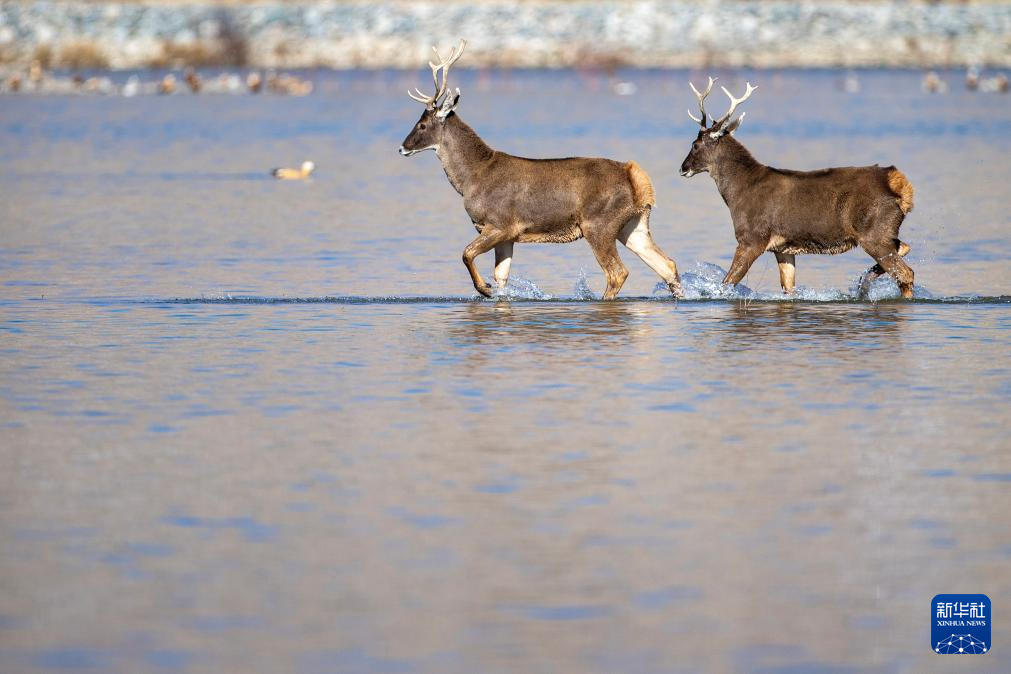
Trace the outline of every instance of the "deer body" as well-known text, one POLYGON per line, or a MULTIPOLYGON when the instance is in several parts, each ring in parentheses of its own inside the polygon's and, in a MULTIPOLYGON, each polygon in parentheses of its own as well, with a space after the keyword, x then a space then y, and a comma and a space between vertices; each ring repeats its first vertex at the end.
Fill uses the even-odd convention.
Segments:
POLYGON ((427 149, 434 149, 452 186, 464 198, 464 207, 479 234, 465 249, 462 257, 477 292, 490 297, 493 289, 481 276, 474 262, 476 257, 494 248, 496 256, 495 281, 500 288, 507 284, 514 243, 565 243, 586 237, 608 281, 603 299, 615 298, 629 273, 617 253, 616 242, 621 241, 661 276, 675 295, 681 293, 676 265, 654 244, 649 229, 649 216, 656 197, 647 174, 634 162, 623 163, 600 158, 528 159, 493 150, 455 112, 460 90, 437 103, 445 91, 445 75, 441 86, 435 74, 460 56, 454 49, 454 56, 438 65, 431 64, 436 82, 436 97, 423 97, 427 108, 399 150, 405 157, 427 149))
POLYGON ((623 164, 612 160, 591 158, 529 159, 491 150, 456 114, 446 120, 446 131, 437 153, 451 184, 464 199, 464 207, 479 232, 490 226, 507 234, 518 243, 567 243, 583 237, 583 227, 594 228, 602 220, 629 218, 653 206, 652 187, 646 174, 634 163, 623 164))
MULTIPOLYGON (((739 100, 729 94, 732 104, 730 112, 707 128, 705 122, 681 168, 681 174, 688 177, 704 170, 710 173, 731 213, 738 246, 724 283, 736 284, 742 280, 757 257, 767 251, 775 254, 780 271, 780 280, 785 293, 794 289, 796 254, 839 254, 860 245, 877 263, 864 277, 861 290, 865 290, 869 281, 886 272, 894 276, 904 297, 912 297, 914 271, 901 259, 909 250, 909 246, 898 239, 901 223, 913 204, 913 189, 906 176, 893 166, 840 167, 811 171, 796 171, 773 168, 760 163, 730 134, 739 126, 741 117, 731 122, 732 111, 755 90, 749 84, 747 93, 739 100)), ((711 78, 705 94, 696 93, 705 120, 703 101, 714 83, 711 78)))
POLYGON ((861 240, 874 233, 871 229, 880 218, 895 213, 899 196, 889 186, 889 177, 905 178, 894 166, 841 167, 806 172, 777 169, 759 164, 735 138, 728 138, 723 141, 728 147, 718 169, 711 172, 720 192, 731 211, 738 243, 765 242, 767 251, 785 254, 839 254, 856 247, 861 240))

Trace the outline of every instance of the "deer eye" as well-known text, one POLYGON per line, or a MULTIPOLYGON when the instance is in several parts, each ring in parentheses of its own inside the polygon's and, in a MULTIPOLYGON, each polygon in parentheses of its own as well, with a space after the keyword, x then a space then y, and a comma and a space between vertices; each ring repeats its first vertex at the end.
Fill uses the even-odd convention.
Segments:
POLYGON ((419 123, 418 128, 423 131, 424 130, 426 129, 426 124, 424 123, 419 123))

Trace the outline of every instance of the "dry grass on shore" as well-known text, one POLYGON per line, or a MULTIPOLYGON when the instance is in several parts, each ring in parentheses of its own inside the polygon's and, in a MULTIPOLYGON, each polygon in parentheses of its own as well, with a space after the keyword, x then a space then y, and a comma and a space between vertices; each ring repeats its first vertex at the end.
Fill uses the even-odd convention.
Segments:
POLYGON ((109 67, 109 61, 101 47, 90 41, 77 41, 61 46, 58 50, 49 45, 42 45, 36 48, 33 54, 33 60, 38 61, 43 68, 90 69, 105 69, 109 67))

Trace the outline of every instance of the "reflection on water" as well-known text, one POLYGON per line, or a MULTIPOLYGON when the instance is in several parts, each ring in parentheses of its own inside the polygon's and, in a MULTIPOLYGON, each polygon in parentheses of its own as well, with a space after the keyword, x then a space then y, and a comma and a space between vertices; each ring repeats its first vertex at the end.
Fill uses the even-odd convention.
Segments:
POLYGON ((600 302, 192 305, 105 301, 92 304, 38 302, 7 304, 0 407, 4 421, 1 576, 10 580, 2 608, 0 662, 6 670, 383 672, 390 671, 606 671, 789 671, 927 671, 933 664, 922 636, 926 603, 957 574, 967 574, 994 599, 1011 595, 1004 569, 1011 543, 999 521, 1008 504, 1007 401, 1010 390, 1007 305, 600 302), (683 641, 724 644, 686 653, 683 641), (776 615, 775 629, 755 615, 776 615))
POLYGON ((520 305, 514 308, 511 302, 499 302, 492 305, 477 302, 464 305, 464 319, 447 328, 447 332, 463 346, 480 346, 486 352, 509 351, 520 345, 527 347, 536 345, 556 354, 569 350, 584 354, 606 349, 621 341, 632 342, 649 330, 644 317, 648 309, 640 303, 594 302, 574 311, 572 305, 550 305, 531 307, 520 305))
MULTIPOLYGON (((1007 238, 1006 198, 996 186, 1009 155, 1006 109, 983 108, 956 95, 911 100, 894 96, 916 73, 869 73, 860 94, 847 98, 829 73, 777 73, 776 95, 755 100, 745 128, 757 154, 785 165, 897 162, 917 186, 917 209, 906 222, 918 277, 939 299, 880 303, 839 301, 868 262, 856 256, 798 258, 802 301, 780 301, 774 264, 747 279, 748 293, 714 296, 709 282, 734 248, 724 206, 710 183, 679 179, 674 137, 691 131, 668 112, 683 108, 685 73, 648 73, 631 127, 627 107, 596 105, 572 74, 514 73, 507 89, 469 97, 467 117, 494 144, 530 154, 578 154, 589 148, 648 166, 658 190, 654 236, 696 279, 692 302, 651 296, 657 278, 635 259, 621 302, 575 301, 600 294, 595 264, 586 245, 516 247, 517 283, 510 301, 474 301, 458 255, 474 232, 431 156, 404 161, 392 151, 416 116, 402 94, 297 99, 281 116, 271 101, 12 98, 0 110, 0 229, 0 672, 655 672, 927 672, 946 666, 929 649, 928 602, 940 592, 986 592, 998 607, 1011 602, 1008 457, 1011 317, 1004 257, 979 255, 978 240, 997 251, 1007 238), (313 182, 293 185, 267 180, 266 169, 306 157, 321 166, 313 182), (544 100, 529 111, 508 104, 525 86, 544 100), (977 159, 954 173, 938 159, 956 151, 977 159), (347 157, 368 157, 346 172, 347 157)), ((988 667, 1011 672, 1009 624, 997 619, 988 667)), ((346 73, 348 91, 371 77, 346 73)))
POLYGON ((735 320, 726 322, 720 326, 740 339, 741 344, 752 344, 758 340, 783 340, 779 343, 786 348, 798 340, 818 341, 842 348, 892 349, 897 347, 896 338, 900 332, 909 305, 897 303, 869 304, 856 307, 844 305, 830 305, 813 312, 810 307, 799 306, 787 303, 751 303, 739 302, 728 306, 735 320))

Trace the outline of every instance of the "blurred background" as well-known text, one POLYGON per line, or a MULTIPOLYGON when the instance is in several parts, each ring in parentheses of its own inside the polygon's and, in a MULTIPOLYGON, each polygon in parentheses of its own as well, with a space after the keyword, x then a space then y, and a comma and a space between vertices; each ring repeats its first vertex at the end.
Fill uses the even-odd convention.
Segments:
MULTIPOLYGON (((0 32, 0 673, 375 674, 767 672, 841 674, 951 671, 930 645, 929 599, 940 592, 985 592, 997 607, 993 651, 961 666, 1011 672, 1011 528, 1011 417, 1008 176, 1011 172, 1011 3, 767 1, 649 2, 0 2, 0 32), (640 162, 657 189, 652 235, 680 267, 688 297, 676 303, 648 267, 623 250, 630 275, 617 302, 597 302, 603 277, 587 244, 517 246, 509 287, 500 301, 478 300, 459 257, 475 231, 433 152, 404 159, 396 150, 423 110, 405 91, 431 86, 430 47, 446 50, 463 37, 470 45, 449 79, 464 92, 458 112, 495 149, 535 157, 593 155, 640 162), (902 302, 891 279, 881 278, 872 301, 856 301, 855 280, 872 262, 863 252, 798 257, 798 295, 783 299, 773 256, 764 254, 736 292, 718 284, 736 246, 729 213, 709 175, 681 178, 677 171, 699 128, 686 114, 708 74, 736 93, 758 84, 737 137, 764 163, 795 169, 895 163, 916 187, 915 208, 901 229, 916 276, 916 301, 902 302), (306 180, 274 180, 270 169, 316 163, 306 180)), ((717 88, 706 108, 721 114, 728 100, 717 88)))
POLYGON ((43 68, 79 70, 206 67, 282 68, 415 68, 426 60, 431 43, 446 44, 464 36, 471 42, 465 67, 710 67, 714 66, 978 68, 1011 66, 1011 8, 1003 1, 929 2, 886 0, 837 1, 746 0, 597 2, 552 0, 500 2, 478 0, 437 2, 239 2, 235 1, 41 2, 5 0, 0 6, 0 65, 11 74, 36 62, 43 68))

